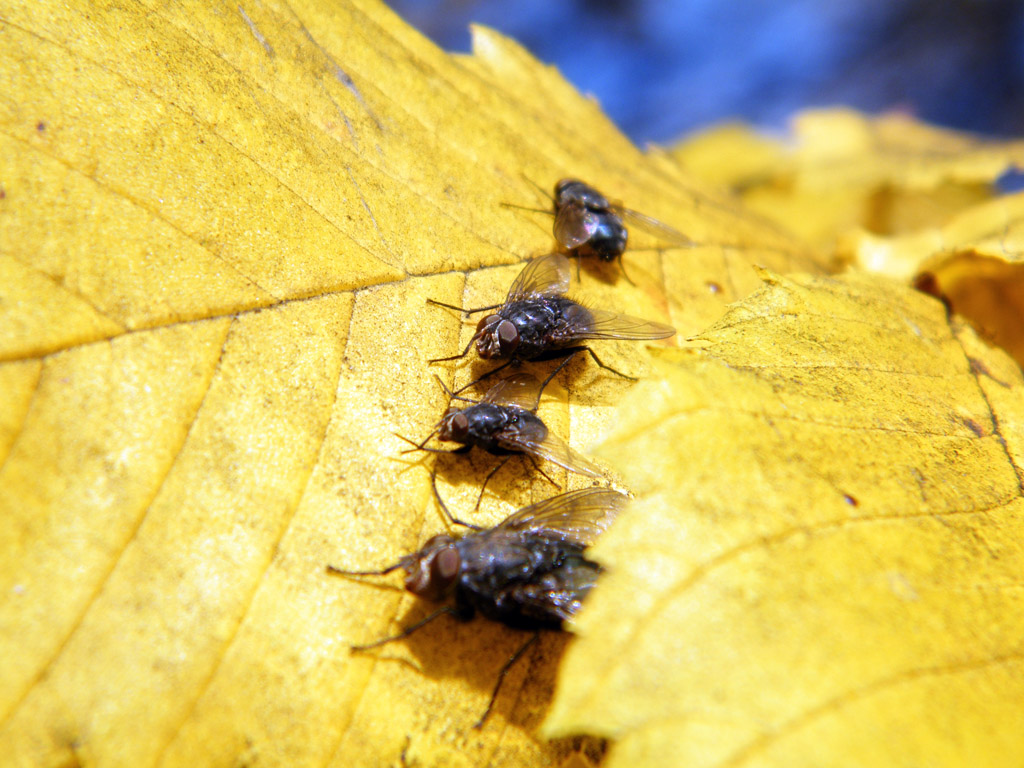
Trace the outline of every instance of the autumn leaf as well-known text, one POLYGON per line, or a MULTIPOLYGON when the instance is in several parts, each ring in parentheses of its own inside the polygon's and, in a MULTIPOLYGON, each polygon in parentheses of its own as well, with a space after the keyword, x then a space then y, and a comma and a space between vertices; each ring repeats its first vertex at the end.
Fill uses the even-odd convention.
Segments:
POLYGON ((969 319, 985 338, 1009 352, 1019 364, 1024 365, 1024 332, 1021 321, 1024 310, 1024 283, 1022 223, 1024 219, 1024 193, 1005 196, 966 208, 939 227, 923 229, 893 237, 878 236, 859 229, 848 232, 838 242, 838 255, 863 269, 901 278, 941 298, 960 315, 969 319))
POLYGON ((559 672, 559 692, 544 730, 550 734, 593 732, 614 740, 607 766, 1016 765, 1024 744, 1020 720, 1024 655, 1022 479, 1024 452, 1024 378, 1012 359, 982 343, 968 325, 948 318, 942 303, 881 277, 783 278, 766 272, 764 289, 733 307, 699 337, 704 348, 665 352, 656 377, 641 384, 622 403, 623 418, 598 454, 620 469, 641 499, 599 542, 592 554, 609 568, 578 621, 579 640, 570 650, 559 672))
MULTIPOLYGON (((329 576, 325 566, 378 567, 415 548, 444 525, 430 495, 426 463, 403 455, 401 436, 425 437, 448 403, 431 373, 461 384, 483 369, 477 364, 429 366, 428 359, 462 350, 473 329, 426 298, 472 306, 499 301, 527 258, 552 249, 550 216, 502 206, 549 207, 535 187, 576 175, 691 236, 698 246, 666 249, 638 234, 626 259, 633 286, 599 265, 583 266, 582 283, 594 304, 673 323, 684 337, 699 332, 758 285, 753 263, 781 272, 822 272, 828 259, 686 174, 668 154, 639 152, 558 74, 495 33, 476 28, 472 56, 445 55, 377 2, 271 2, 218 5, 1 3, 0 12, 0 382, 0 752, 14 765, 553 765, 597 759, 600 745, 570 739, 547 743, 537 735, 565 637, 550 635, 505 679, 495 712, 480 732, 471 728, 485 706, 498 671, 523 636, 498 625, 444 621, 370 654, 349 647, 388 635, 428 609, 396 589, 329 576)), ((611 428, 628 383, 579 360, 547 393, 540 413, 581 451, 611 428)), ((478 522, 490 522, 552 490, 519 462, 512 461, 490 484, 478 522)), ((492 463, 478 456, 439 459, 442 492, 456 511, 469 509, 492 463)), ((651 370, 637 344, 605 343, 601 359, 634 376, 651 370)))
POLYGON ((992 185, 1007 169, 1024 164, 1024 142, 998 141, 931 126, 897 112, 872 118, 848 109, 807 110, 793 117, 791 134, 779 139, 762 135, 743 125, 728 125, 708 130, 683 142, 671 153, 685 168, 710 181, 734 190, 748 207, 809 241, 829 249, 847 231, 859 227, 879 235, 896 235, 928 227, 940 227, 969 206, 987 201, 994 195, 992 185))

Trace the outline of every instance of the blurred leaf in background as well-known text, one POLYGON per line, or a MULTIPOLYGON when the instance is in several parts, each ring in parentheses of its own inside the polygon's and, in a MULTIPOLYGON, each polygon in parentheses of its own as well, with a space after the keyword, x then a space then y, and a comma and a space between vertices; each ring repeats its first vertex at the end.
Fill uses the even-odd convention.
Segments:
POLYGON ((682 0, 669 3, 652 0, 521 0, 512 5, 500 0, 396 0, 392 8, 447 50, 468 50, 467 25, 472 22, 486 24, 516 39, 541 60, 552 62, 583 92, 594 94, 610 117, 636 142, 671 143, 686 133, 724 121, 741 119, 763 129, 784 130, 795 111, 841 104, 870 112, 897 110, 949 127, 991 134, 1016 135, 1023 121, 1024 68, 1024 7, 1014 0, 938 3, 927 0, 868 0, 828 4, 789 0, 767 3, 756 0, 734 0, 728 3, 682 0))

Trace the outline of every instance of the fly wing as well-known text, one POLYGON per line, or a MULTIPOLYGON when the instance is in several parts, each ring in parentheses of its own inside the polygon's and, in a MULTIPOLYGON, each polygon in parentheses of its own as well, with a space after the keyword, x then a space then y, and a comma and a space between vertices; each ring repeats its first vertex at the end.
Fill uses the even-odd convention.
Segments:
POLYGON ((605 339, 650 340, 670 337, 676 333, 675 329, 669 325, 604 310, 586 307, 586 317, 581 318, 573 329, 574 338, 582 339, 605 339))
POLYGON ((586 458, 569 447, 567 443, 549 430, 537 419, 537 424, 527 423, 503 431, 496 436, 497 443, 506 450, 521 452, 546 459, 570 471, 594 477, 602 477, 600 469, 586 458))
POLYGON ((516 278, 509 290, 506 302, 516 301, 526 297, 543 296, 556 296, 564 294, 568 290, 570 281, 570 269, 568 260, 563 254, 552 253, 531 260, 516 278))
POLYGON ((630 209, 616 205, 612 207, 628 225, 634 226, 647 232, 668 243, 684 247, 691 247, 696 244, 693 240, 677 230, 649 216, 630 209))
POLYGON ((538 398, 540 383, 535 377, 529 374, 515 374, 503 379, 489 389, 480 402, 520 408, 529 411, 535 410, 538 404, 538 398))
POLYGON ((505 519, 496 528, 533 531, 553 531, 584 546, 590 545, 606 529, 628 502, 628 496, 608 488, 591 487, 557 495, 546 500, 522 508, 505 519))
POLYGON ((570 249, 578 247, 590 240, 600 225, 600 217, 579 202, 563 205, 557 212, 554 223, 553 232, 555 239, 563 246, 570 249))

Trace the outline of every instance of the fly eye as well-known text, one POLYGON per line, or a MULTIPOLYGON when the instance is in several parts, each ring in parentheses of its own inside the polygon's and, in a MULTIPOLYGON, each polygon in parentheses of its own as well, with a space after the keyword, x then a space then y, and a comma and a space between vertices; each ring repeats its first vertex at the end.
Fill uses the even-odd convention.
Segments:
POLYGON ((446 547, 437 553, 431 564, 431 574, 434 579, 446 586, 452 582, 458 574, 461 564, 459 555, 457 551, 454 547, 446 547))
POLYGON ((405 588, 412 593, 429 600, 439 600, 445 597, 459 573, 461 560, 457 550, 452 544, 452 538, 440 534, 428 541, 423 550, 410 557, 408 563, 404 566, 406 570, 405 588))
POLYGON ((514 324, 507 320, 503 320, 497 327, 497 332, 499 351, 501 358, 510 355, 518 345, 519 341, 519 334, 518 330, 514 324))
POLYGON ((462 441, 468 436, 469 424, 469 418, 462 412, 458 412, 452 416, 450 421, 452 437, 457 441, 462 441))
POLYGON ((554 193, 556 203, 559 207, 568 202, 569 198, 568 191, 576 182, 572 179, 563 179, 556 183, 554 193))
POLYGON ((477 326, 476 335, 480 335, 489 330, 491 326, 495 324, 495 322, 499 320, 499 316, 495 314, 491 314, 481 319, 477 326))

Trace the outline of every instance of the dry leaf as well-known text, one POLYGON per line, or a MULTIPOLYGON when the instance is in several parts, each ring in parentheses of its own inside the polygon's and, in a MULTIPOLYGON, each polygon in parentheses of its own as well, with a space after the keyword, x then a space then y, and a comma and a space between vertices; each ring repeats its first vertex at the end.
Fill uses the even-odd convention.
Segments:
POLYGON ((700 337, 707 349, 666 352, 657 379, 641 383, 621 405, 626 416, 598 454, 620 469, 643 499, 603 537, 592 553, 610 567, 578 621, 579 639, 562 663, 559 690, 545 729, 551 734, 594 732, 614 739, 607 766, 1016 765, 1024 746, 1020 707, 1024 691, 1024 632, 1022 463, 1024 459, 1024 379, 1012 359, 980 342, 967 325, 949 322, 942 303, 882 278, 788 279, 767 275, 765 289, 734 307, 700 337))
POLYGON ((728 185, 738 192, 746 205, 813 243, 827 246, 848 229, 861 227, 877 234, 895 234, 930 226, 940 226, 962 209, 993 197, 991 185, 1008 167, 1024 164, 1024 144, 981 139, 971 135, 930 126, 898 113, 871 118, 847 109, 805 111, 793 118, 792 136, 773 140, 732 124, 696 136, 673 150, 673 156, 688 170, 718 184, 728 185))
POLYGON ((1024 313, 1024 233, 1024 193, 1006 196, 966 209, 938 228, 923 230, 893 238, 877 237, 861 230, 849 233, 838 242, 840 256, 868 271, 874 271, 913 282, 924 290, 943 298, 955 312, 969 319, 982 335, 1010 353, 1020 364, 1024 365, 1024 329, 1020 320, 1024 313))
MULTIPOLYGON (((559 76, 492 31, 476 29, 472 57, 446 56, 377 2, 274 2, 223 4, 0 4, 0 114, 0 397, 0 752, 13 765, 544 765, 556 765, 582 748, 575 741, 544 742, 534 733, 546 706, 564 638, 551 635, 507 678, 494 715, 481 732, 469 729, 485 705, 498 670, 522 636, 501 626, 445 622, 371 654, 351 654, 349 645, 381 637, 426 609, 398 592, 327 576, 326 564, 374 567, 405 553, 442 528, 423 467, 403 461, 395 434, 426 435, 447 404, 425 360, 461 349, 472 329, 425 299, 476 304, 498 301, 526 258, 552 248, 550 217, 502 207, 503 202, 546 207, 534 186, 575 174, 695 238, 698 248, 655 250, 639 236, 627 260, 636 287, 588 265, 582 277, 596 304, 675 323, 683 336, 697 332, 757 285, 751 263, 781 270, 821 271, 823 258, 684 175, 668 157, 641 154, 559 76)), ((628 384, 581 362, 572 365, 571 396, 554 386, 541 413, 580 450, 606 432, 628 384)), ((551 490, 515 461, 492 482, 481 523, 551 490)), ((440 462, 443 490, 455 510, 467 509, 491 463, 451 457, 440 462)), ((642 349, 625 343, 601 346, 602 359, 629 373, 647 371, 642 349)), ((439 368, 448 381, 466 381, 479 365, 439 368)))

